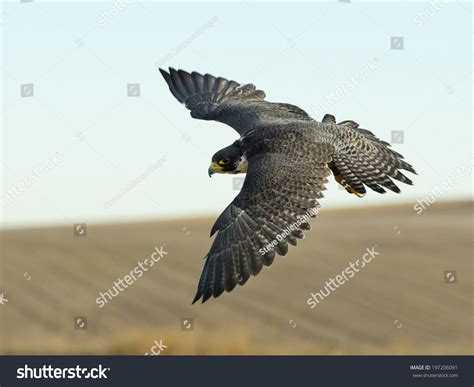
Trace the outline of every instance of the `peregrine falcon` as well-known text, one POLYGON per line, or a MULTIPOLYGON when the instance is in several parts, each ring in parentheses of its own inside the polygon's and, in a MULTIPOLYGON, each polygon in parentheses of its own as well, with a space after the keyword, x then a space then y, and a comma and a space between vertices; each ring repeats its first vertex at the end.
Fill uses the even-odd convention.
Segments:
POLYGON ((399 171, 404 170, 417 174, 412 166, 403 160, 403 156, 390 148, 390 144, 377 138, 372 132, 361 128, 356 122, 349 120, 337 123, 334 116, 326 114, 320 122, 312 118, 302 109, 290 104, 265 101, 265 93, 251 84, 242 84, 219 77, 169 68, 169 72, 159 69, 174 97, 188 109, 193 118, 218 121, 231 126, 241 136, 238 140, 214 154, 208 172, 210 177, 213 173, 246 174, 243 185, 239 193, 218 218, 211 230, 211 236, 216 235, 205 261, 193 303, 202 298, 202 302, 233 290, 237 284, 244 285, 251 276, 256 276, 264 266, 271 266, 277 253, 282 256, 287 254, 289 244, 295 246, 306 230, 310 230, 309 218, 315 217, 319 209, 318 199, 322 198, 328 176, 332 173, 337 181, 350 193, 361 197, 365 195, 367 187, 379 193, 386 193, 384 187, 399 194, 399 189, 392 179, 412 185, 412 181, 399 171))

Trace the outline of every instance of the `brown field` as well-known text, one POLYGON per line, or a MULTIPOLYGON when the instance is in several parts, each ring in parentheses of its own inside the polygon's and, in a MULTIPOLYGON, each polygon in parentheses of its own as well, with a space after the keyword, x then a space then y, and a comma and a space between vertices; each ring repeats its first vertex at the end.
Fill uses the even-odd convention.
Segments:
POLYGON ((208 235, 214 219, 205 219, 96 225, 89 223, 86 237, 73 237, 72 226, 2 231, 1 236, 1 263, 0 292, 5 291, 9 302, 0 306, 0 354, 143 354, 158 340, 163 339, 165 354, 473 354, 472 202, 436 203, 418 216, 409 205, 386 208, 375 207, 333 211, 321 211, 306 239, 286 257, 278 257, 271 268, 264 268, 257 278, 251 278, 246 285, 201 305, 191 303, 210 241, 208 235), (329 278, 341 272, 349 263, 361 257, 366 248, 376 245, 380 254, 358 274, 312 310, 306 302, 311 292, 317 292, 329 278), (100 309, 94 301, 100 292, 112 287, 114 281, 130 272, 138 261, 148 257, 155 247, 164 244, 168 254, 125 291, 100 309), (74 329, 73 316, 86 316, 88 329, 74 329), (457 270, 457 284, 445 284, 444 270, 457 270), (193 331, 181 331, 181 318, 194 318, 193 331))

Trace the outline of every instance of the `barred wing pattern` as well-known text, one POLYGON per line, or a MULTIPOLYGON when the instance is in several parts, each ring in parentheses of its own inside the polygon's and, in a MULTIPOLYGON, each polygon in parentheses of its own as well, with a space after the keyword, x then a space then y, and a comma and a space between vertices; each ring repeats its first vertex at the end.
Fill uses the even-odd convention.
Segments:
POLYGON ((289 244, 296 245, 297 240, 304 237, 303 231, 311 229, 305 216, 320 205, 316 202, 322 195, 327 175, 333 172, 337 181, 352 193, 363 196, 367 187, 379 193, 385 193, 385 187, 399 194, 400 190, 393 180, 412 185, 412 181, 400 171, 404 170, 417 174, 412 166, 404 160, 403 156, 390 148, 390 144, 377 138, 372 132, 361 128, 353 121, 344 121, 337 124, 334 116, 326 113, 321 122, 315 121, 302 109, 292 104, 265 102, 265 93, 251 84, 243 84, 207 74, 191 73, 170 68, 168 72, 160 70, 171 92, 178 101, 184 104, 194 118, 219 121, 233 127, 240 135, 239 143, 241 154, 248 160, 248 169, 242 190, 216 221, 210 234, 216 235, 206 259, 193 303, 200 299, 204 302, 212 296, 217 297, 225 291, 231 291, 238 284, 243 286, 251 276, 257 275, 264 266, 270 266, 277 255, 286 255, 289 244))
POLYGON ((288 244, 297 245, 297 240, 304 237, 303 231, 311 229, 306 216, 314 217, 315 210, 319 205, 316 199, 321 198, 330 171, 326 164, 330 161, 329 153, 334 149, 328 145, 313 143, 293 147, 291 152, 255 154, 249 161, 249 169, 240 193, 218 218, 210 234, 217 233, 206 259, 193 303, 200 299, 204 302, 212 296, 217 297, 225 291, 230 292, 237 284, 242 285, 246 283, 250 276, 256 276, 264 266, 270 266, 276 255, 287 255, 288 244))
POLYGON ((333 164, 339 173, 348 185, 362 196, 366 193, 365 185, 378 193, 385 193, 385 188, 397 193, 402 192, 392 179, 400 181, 406 184, 413 185, 412 181, 399 170, 405 170, 415 174, 414 168, 406 162, 401 154, 391 149, 389 143, 381 140, 368 130, 360 128, 354 121, 343 121, 336 126, 332 126, 327 130, 330 143, 334 144, 336 151, 332 156, 333 164))

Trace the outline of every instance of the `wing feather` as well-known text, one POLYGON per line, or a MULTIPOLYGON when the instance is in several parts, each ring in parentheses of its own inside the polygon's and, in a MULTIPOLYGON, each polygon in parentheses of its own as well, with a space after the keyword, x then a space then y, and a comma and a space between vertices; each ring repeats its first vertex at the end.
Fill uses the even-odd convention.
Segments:
POLYGON ((207 256, 193 303, 200 299, 204 302, 211 297, 217 297, 223 293, 222 288, 228 292, 233 290, 237 284, 244 285, 251 276, 258 275, 263 266, 271 266, 277 255, 283 256, 288 253, 289 244, 296 245, 296 241, 304 237, 304 230, 310 230, 307 218, 316 216, 312 212, 319 204, 312 195, 320 194, 330 170, 326 165, 329 155, 333 148, 315 144, 307 144, 305 151, 296 155, 289 152, 258 154, 249 159, 249 168, 241 191, 229 206, 221 214, 214 225, 211 234, 217 234, 207 256), (301 173, 300 166, 294 159, 302 160, 305 165, 305 172, 301 173), (215 280, 216 274, 220 280, 215 280))
POLYGON ((185 71, 169 68, 169 72, 159 69, 171 92, 179 102, 184 104, 190 111, 193 118, 208 120, 214 120, 228 124, 242 135, 257 122, 275 122, 287 119, 311 120, 308 114, 296 106, 288 104, 265 102, 265 93, 261 90, 257 90, 253 84, 241 84, 232 80, 228 80, 222 77, 215 77, 209 74, 202 75, 196 72, 189 73, 185 71))

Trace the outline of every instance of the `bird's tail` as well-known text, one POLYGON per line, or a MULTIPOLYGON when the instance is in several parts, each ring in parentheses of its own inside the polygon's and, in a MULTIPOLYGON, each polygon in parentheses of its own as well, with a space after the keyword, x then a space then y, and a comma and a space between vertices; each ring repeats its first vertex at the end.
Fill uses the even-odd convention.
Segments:
POLYGON ((223 103, 231 99, 237 99, 256 100, 265 98, 265 94, 262 90, 257 90, 253 84, 247 84, 241 85, 234 81, 225 79, 221 77, 215 77, 209 74, 202 75, 196 72, 189 73, 185 71, 169 68, 169 73, 162 69, 160 71, 166 81, 171 92, 179 102, 184 104, 191 112, 192 118, 205 119, 212 119, 212 112, 218 108, 223 103))
POLYGON ((337 124, 336 129, 332 131, 334 137, 333 142, 337 144, 336 151, 332 156, 332 161, 329 165, 334 174, 337 181, 349 192, 361 197, 366 193, 365 185, 378 193, 386 193, 384 187, 396 193, 402 192, 392 179, 411 185, 413 184, 411 180, 399 171, 404 170, 417 174, 412 166, 404 160, 403 156, 390 148, 390 144, 377 138, 372 132, 358 127, 358 124, 353 121, 344 121, 337 124))

